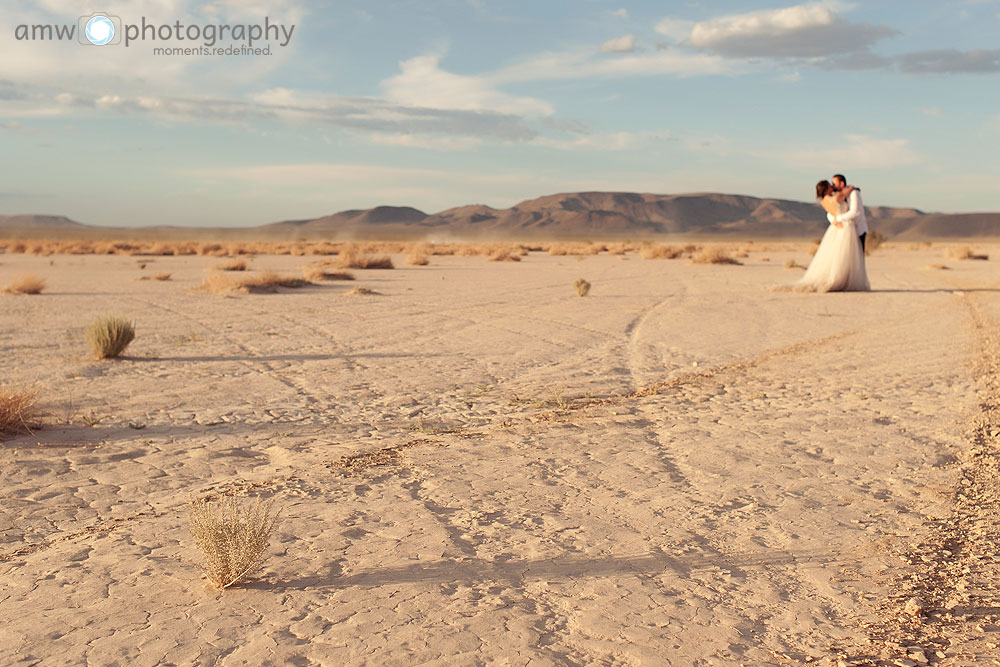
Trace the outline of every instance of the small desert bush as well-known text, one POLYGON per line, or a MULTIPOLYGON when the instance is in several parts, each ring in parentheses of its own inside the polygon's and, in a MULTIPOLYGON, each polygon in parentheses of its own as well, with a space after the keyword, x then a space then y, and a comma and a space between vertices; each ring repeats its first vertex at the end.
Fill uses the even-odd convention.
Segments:
POLYGON ((35 403, 37 398, 37 391, 14 385, 0 386, 0 434, 14 434, 29 431, 33 416, 35 403))
POLYGON ((238 259, 231 259, 231 260, 221 263, 215 266, 216 270, 227 271, 247 271, 247 265, 245 261, 238 259))
POLYGON ((276 292, 278 287, 297 288, 311 284, 308 280, 294 276, 284 276, 272 271, 268 270, 238 278, 234 278, 220 273, 212 273, 207 276, 199 287, 201 291, 220 294, 276 292))
POLYGON ((197 289, 201 291, 216 294, 221 294, 225 295, 239 293, 246 293, 250 290, 242 286, 241 281, 221 273, 210 273, 202 282, 197 289))
POLYGON ((34 274, 28 274, 15 279, 5 287, 4 291, 11 294, 40 294, 46 286, 46 281, 34 274))
POLYGON ((742 263, 728 254, 720 248, 706 248, 692 255, 691 262, 695 264, 722 264, 741 265, 742 263))
POLYGON ((802 265, 798 264, 798 262, 793 258, 789 258, 784 265, 785 269, 805 269, 806 267, 802 265))
POLYGON ((488 247, 486 254, 487 260, 497 262, 505 261, 514 262, 520 262, 523 252, 519 246, 512 246, 499 245, 488 247))
POLYGON ((324 280, 355 280, 355 276, 352 273, 344 271, 331 271, 325 264, 319 263, 302 266, 303 274, 306 280, 313 282, 324 280))
POLYGON ((219 589, 225 589, 248 577, 262 564, 280 512, 273 512, 273 500, 263 503, 258 497, 253 504, 243 504, 235 497, 223 497, 215 502, 204 500, 191 502, 190 529, 204 560, 203 569, 209 580, 219 589))
POLYGON ((337 267, 342 268, 365 269, 393 269, 394 265, 390 257, 386 255, 373 255, 363 254, 353 247, 346 247, 338 258, 337 267))
POLYGON ((641 247, 639 255, 643 259, 674 259, 684 255, 684 250, 679 248, 663 244, 648 244, 641 247))
POLYGON ((283 276, 273 271, 267 270, 257 274, 245 277, 240 280, 240 285, 252 292, 275 291, 277 287, 299 288, 311 284, 306 280, 293 276, 283 276))
POLYGON ((575 281, 574 286, 579 297, 583 297, 587 296, 591 288, 591 284, 586 279, 580 278, 575 281))
POLYGON ((426 253, 415 251, 406 256, 406 263, 411 266, 425 266, 429 264, 429 259, 426 253))
POLYGON ((85 338, 95 358, 118 358, 133 340, 135 336, 134 326, 133 322, 124 318, 112 315, 104 315, 95 320, 85 331, 85 338))
POLYGON ((956 260, 988 260, 989 256, 984 254, 980 254, 973 252, 971 248, 967 246, 956 248, 949 248, 947 251, 947 257, 956 260))
POLYGON ((167 281, 171 279, 172 273, 168 272, 164 272, 160 273, 141 276, 138 280, 148 280, 163 281, 167 281))

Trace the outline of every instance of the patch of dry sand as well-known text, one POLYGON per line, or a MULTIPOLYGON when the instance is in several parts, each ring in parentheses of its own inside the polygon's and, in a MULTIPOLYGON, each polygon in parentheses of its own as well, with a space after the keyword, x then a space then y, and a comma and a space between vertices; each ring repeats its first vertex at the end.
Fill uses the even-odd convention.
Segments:
MULTIPOLYGON (((476 257, 436 257, 430 266, 359 272, 357 284, 384 294, 372 299, 341 299, 348 286, 328 285, 227 298, 194 291, 214 257, 157 257, 153 269, 173 273, 170 282, 142 281, 131 257, 0 255, 0 278, 34 271, 49 281, 42 296, 1 296, 0 335, 7 378, 41 387, 48 428, 0 444, 3 603, 0 607, 0 661, 6 664, 58 663, 379 664, 747 664, 893 664, 921 646, 939 664, 972 664, 996 655, 995 541, 983 538, 995 525, 991 468, 995 455, 996 342, 988 340, 1000 317, 996 262, 960 263, 950 272, 923 271, 941 252, 892 250, 869 257, 871 294, 800 295, 767 292, 764 287, 789 280, 781 264, 795 252, 750 253, 743 266, 704 266, 603 255, 580 258, 531 253, 519 263, 492 263, 476 257), (201 579, 184 506, 189 499, 219 492, 273 495, 285 508, 270 561, 250 584, 218 594, 201 579), (90 362, 79 336, 92 315, 112 310, 135 319, 138 336, 121 362, 90 362), (922 595, 929 615, 921 620, 898 618, 906 598, 922 595), (572 283, 582 276, 594 285, 589 297, 577 298, 572 283), (959 612, 935 620, 951 594, 959 612), (970 568, 961 596, 953 578, 970 568), (958 544, 953 562, 940 550, 958 544)), ((300 257, 258 257, 253 268, 294 272, 300 257)))

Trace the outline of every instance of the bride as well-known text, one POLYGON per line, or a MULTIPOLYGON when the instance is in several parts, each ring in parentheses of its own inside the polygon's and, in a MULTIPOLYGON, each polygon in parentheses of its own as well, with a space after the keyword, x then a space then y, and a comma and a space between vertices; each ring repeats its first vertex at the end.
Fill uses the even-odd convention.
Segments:
MULTIPOLYGON (((816 195, 824 209, 831 215, 834 220, 827 229, 815 254, 806 272, 799 281, 788 287, 794 291, 803 292, 858 291, 871 291, 866 269, 864 252, 853 221, 840 223, 835 221, 837 214, 847 211, 847 205, 828 181, 824 180, 816 184, 816 195)), ((842 192, 844 197, 850 192, 846 189, 842 192)))

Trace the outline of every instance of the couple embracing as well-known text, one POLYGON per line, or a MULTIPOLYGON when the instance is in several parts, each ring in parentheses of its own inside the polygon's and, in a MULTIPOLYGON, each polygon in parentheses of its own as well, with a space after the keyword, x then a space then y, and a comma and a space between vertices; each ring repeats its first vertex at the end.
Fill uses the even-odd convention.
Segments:
POLYGON ((806 272, 800 280, 789 287, 794 291, 809 292, 853 291, 870 291, 865 262, 865 245, 868 229, 859 188, 847 184, 843 174, 836 174, 831 181, 823 180, 816 184, 816 195, 825 210, 830 223, 806 272))

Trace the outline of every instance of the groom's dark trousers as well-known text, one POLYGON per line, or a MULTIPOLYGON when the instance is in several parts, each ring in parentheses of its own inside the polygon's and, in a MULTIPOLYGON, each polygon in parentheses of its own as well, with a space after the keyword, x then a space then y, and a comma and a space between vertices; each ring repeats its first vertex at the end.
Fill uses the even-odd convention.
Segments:
POLYGON ((860 235, 859 239, 861 243, 863 252, 865 252, 866 246, 866 242, 867 232, 860 235))

